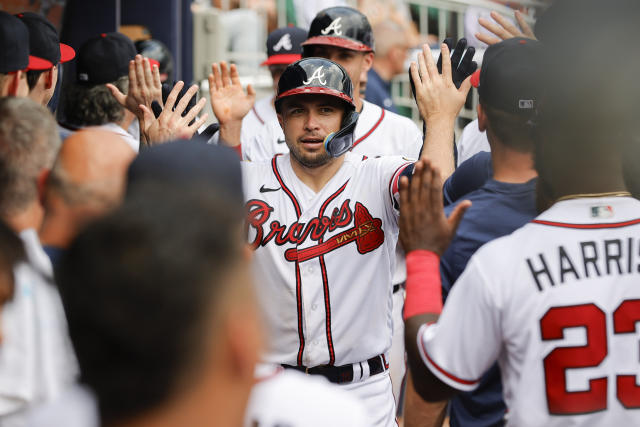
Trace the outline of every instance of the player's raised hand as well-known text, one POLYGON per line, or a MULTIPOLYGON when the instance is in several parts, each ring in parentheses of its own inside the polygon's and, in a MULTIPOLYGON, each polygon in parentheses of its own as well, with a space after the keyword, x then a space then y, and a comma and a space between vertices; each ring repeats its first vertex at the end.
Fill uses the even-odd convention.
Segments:
POLYGON ((411 180, 406 177, 401 178, 399 187, 400 199, 400 240, 404 249, 407 253, 413 250, 429 250, 441 256, 450 243, 467 208, 472 204, 468 201, 460 202, 448 219, 444 214, 442 191, 443 182, 439 171, 426 159, 422 159, 415 164, 414 173, 411 180))
POLYGON ((236 66, 232 63, 229 68, 224 61, 219 64, 215 63, 212 64, 212 74, 208 76, 210 97, 213 112, 222 126, 223 125, 233 121, 241 121, 250 110, 254 104, 256 95, 252 86, 248 84, 246 92, 243 89, 239 79, 239 75, 236 66))
POLYGON ((145 113, 139 107, 140 104, 150 108, 153 101, 155 101, 162 105, 162 86, 157 65, 151 65, 148 59, 136 54, 135 59, 129 62, 129 87, 126 95, 121 92, 117 87, 112 84, 106 84, 107 87, 119 103, 133 113, 141 120, 145 113))
POLYGON ((491 16, 495 22, 495 23, 483 18, 478 19, 479 24, 497 37, 481 33, 476 33, 475 37, 479 40, 489 45, 495 44, 503 40, 516 37, 522 37, 537 40, 531 28, 520 11, 515 11, 515 18, 518 24, 519 28, 512 24, 510 21, 500 14, 496 12, 491 12, 491 16))
POLYGON ((144 112, 143 122, 143 134, 145 137, 147 145, 153 145, 176 139, 187 139, 192 137, 199 127, 205 123, 208 115, 206 114, 194 121, 206 104, 206 99, 203 98, 183 116, 183 113, 187 107, 191 98, 197 94, 198 86, 196 85, 191 86, 176 105, 177 97, 184 85, 183 81, 178 81, 168 96, 164 108, 160 114, 156 119, 154 114, 149 107, 140 104, 140 108, 144 112))
POLYGON ((465 78, 458 89, 452 81, 452 70, 449 47, 444 42, 441 46, 442 73, 439 73, 435 62, 432 57, 430 48, 426 43, 423 47, 423 51, 418 54, 418 64, 411 63, 411 76, 415 89, 417 105, 422 118, 429 128, 429 121, 442 118, 449 120, 455 119, 466 100, 467 94, 471 86, 470 77, 465 78))

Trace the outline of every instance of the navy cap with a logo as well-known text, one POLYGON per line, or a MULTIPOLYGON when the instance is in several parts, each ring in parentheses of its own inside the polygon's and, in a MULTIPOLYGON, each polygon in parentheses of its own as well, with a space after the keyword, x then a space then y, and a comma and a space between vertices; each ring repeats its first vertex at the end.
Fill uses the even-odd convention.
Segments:
POLYGON ((306 40, 307 32, 301 28, 295 27, 285 27, 277 29, 270 33, 267 39, 267 52, 268 58, 260 65, 273 65, 280 64, 287 65, 295 62, 301 59, 302 49, 301 43, 306 40))
POLYGON ((535 114, 540 94, 539 74, 539 65, 541 46, 540 42, 530 39, 518 37, 505 40, 490 46, 484 53, 481 69, 472 74, 471 84, 478 88, 480 103, 508 113, 525 114, 535 114))
POLYGON ((98 36, 92 38, 85 42, 79 50, 77 58, 77 82, 81 84, 90 84, 94 85, 114 82, 121 77, 128 75, 129 66, 129 62, 135 58, 137 52, 133 43, 128 37, 120 33, 113 32, 111 33, 104 33, 98 36))
POLYGON ((30 54, 29 39, 29 32, 25 24, 19 19, 14 16, 3 11, 0 11, 0 73, 4 74, 22 70, 45 70, 51 68, 54 64, 43 58, 30 54))
POLYGON ((27 27, 29 31, 29 42, 31 54, 47 60, 53 64, 63 63, 71 60, 75 57, 75 53, 74 49, 67 45, 60 42, 56 29, 46 18, 39 14, 31 12, 24 12, 16 15, 27 27))

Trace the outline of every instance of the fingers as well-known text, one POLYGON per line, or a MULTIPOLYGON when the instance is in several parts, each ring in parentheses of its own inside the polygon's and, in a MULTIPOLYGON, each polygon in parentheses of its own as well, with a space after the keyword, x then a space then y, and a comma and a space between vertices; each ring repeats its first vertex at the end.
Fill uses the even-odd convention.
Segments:
POLYGON ((175 108, 175 113, 181 116, 186 109, 188 105, 191 100, 196 94, 198 90, 198 86, 194 84, 190 87, 182 97, 175 108))
POLYGON ((494 44, 498 43, 502 40, 501 39, 482 33, 476 33, 475 36, 478 40, 490 46, 494 44))
POLYGON ((230 76, 229 70, 225 61, 221 61, 220 65, 221 73, 221 77, 222 87, 226 87, 231 85, 232 84, 230 76))
POLYGON ((469 75, 462 83, 458 91, 458 92, 463 93, 465 94, 465 98, 472 86, 471 83, 471 75, 469 75))
POLYGON ((154 80, 150 61, 149 63, 149 59, 145 57, 144 59, 143 57, 143 62, 142 66, 144 73, 144 77, 146 85, 150 85, 154 84, 154 80))
MULTIPOLYGON (((429 82, 429 75, 427 69, 425 56, 423 47, 423 52, 418 53, 418 74, 419 76, 415 83, 420 83, 420 85, 424 84, 429 82)), ((430 50, 429 53, 430 55, 430 50)))
POLYGON ((185 123, 189 123, 197 117, 197 116, 202 110, 206 104, 206 98, 202 98, 194 105, 184 117, 183 119, 185 123))
POLYGON ((251 98, 255 99, 256 95, 256 93, 252 85, 250 83, 247 87, 247 95, 251 98))
POLYGON ((408 202, 409 200, 409 211, 414 212, 419 209, 420 201, 420 197, 422 189, 422 183, 424 176, 425 165, 423 160, 419 160, 419 161, 415 163, 414 172, 411 179, 409 185, 409 189, 410 187, 408 202))
MULTIPOLYGON (((467 41, 465 38, 461 38, 457 43, 452 53, 450 62, 453 69, 456 69, 460 63, 463 55, 467 46, 467 41)), ((449 51, 451 48, 449 45, 449 51)))
POLYGON ((497 36, 498 38, 503 40, 512 36, 503 28, 498 25, 483 18, 479 18, 478 23, 484 28, 489 31, 493 34, 497 36))
POLYGON ((443 202, 443 194, 442 189, 443 185, 442 178, 440 172, 437 168, 432 168, 431 179, 431 184, 428 190, 429 202, 429 207, 435 216, 437 217, 443 214, 444 209, 443 202))
POLYGON ((521 11, 516 11, 515 14, 515 18, 525 37, 527 37, 535 40, 536 38, 534 32, 526 21, 524 16, 521 11))
MULTIPOLYGON (((138 85, 141 87, 145 87, 146 85, 143 57, 140 55, 136 55, 134 62, 135 66, 135 72, 136 78, 138 81, 138 85)), ((148 65, 148 60, 147 63, 148 65)))
POLYGON ((138 81, 136 73, 135 65, 135 61, 131 60, 129 63, 129 91, 134 92, 135 92, 138 86, 138 81))
POLYGON ((452 234, 453 235, 456 231, 467 209, 471 206, 471 202, 468 200, 464 200, 456 206, 454 210, 449 217, 448 220, 452 234))
POLYGON ((170 112, 172 111, 175 104, 177 98, 184 85, 184 82, 180 81, 178 81, 174 86, 168 96, 165 104, 164 111, 168 111, 170 112))
POLYGON ((152 122, 156 120, 154 113, 146 106, 140 103, 139 107, 143 112, 144 133, 145 132, 147 132, 151 125, 152 122))
POLYGON ((445 44, 441 44, 441 50, 443 59, 442 70, 442 76, 444 79, 445 83, 452 83, 452 66, 450 56, 450 52, 448 46, 445 44))
POLYGON ((491 17, 507 31, 511 37, 514 37, 522 35, 522 33, 519 28, 518 28, 508 19, 502 15, 496 12, 492 12, 491 17))
POLYGON ((110 83, 107 83, 106 86, 108 88, 111 93, 122 106, 126 106, 126 95, 123 94, 117 87, 110 83))
POLYGON ((234 85, 241 85, 239 75, 237 68, 235 64, 231 64, 230 69, 230 73, 231 83, 234 85))
POLYGON ((400 205, 401 215, 402 219, 402 212, 404 212, 408 209, 409 205, 409 194, 410 190, 409 185, 409 179, 405 176, 400 177, 399 186, 400 205))
POLYGON ((417 97, 417 88, 422 86, 421 85, 421 81, 418 69, 418 65, 414 62, 412 62, 410 66, 410 72, 412 81, 415 89, 414 90, 414 97, 417 97))
POLYGON ((197 130, 205 124, 207 119, 208 119, 208 113, 206 113, 191 125, 188 128, 191 137, 197 130))
POLYGON ((221 73, 219 65, 217 63, 213 63, 212 65, 212 69, 214 84, 214 86, 217 92, 223 88, 221 73))
MULTIPOLYGON (((428 73, 430 79, 436 79, 439 75, 433 56, 430 49, 428 45, 424 45, 423 50, 423 54, 425 58, 426 65, 426 69, 428 73)), ((446 55, 444 59, 445 53, 444 49, 442 49, 443 61, 443 67, 445 62, 449 61, 450 65, 449 51, 447 46, 446 55)), ((442 46, 446 46, 446 44, 442 44, 442 46)))
POLYGON ((469 74, 473 73, 477 67, 477 63, 473 63, 473 58, 475 54, 475 48, 471 46, 466 51, 460 62, 460 66, 458 68, 462 70, 464 73, 469 74))

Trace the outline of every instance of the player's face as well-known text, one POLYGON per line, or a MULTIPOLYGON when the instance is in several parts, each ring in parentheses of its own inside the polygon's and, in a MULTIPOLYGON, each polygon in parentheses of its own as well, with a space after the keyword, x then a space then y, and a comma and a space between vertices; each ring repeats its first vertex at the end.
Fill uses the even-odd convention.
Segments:
POLYGON ((313 56, 325 58, 337 63, 345 69, 353 83, 355 89, 359 87, 362 73, 367 73, 372 64, 373 57, 373 53, 367 53, 346 49, 334 46, 322 45, 314 46, 312 53, 313 56))
POLYGON ((326 95, 309 95, 290 96, 282 101, 281 113, 277 115, 284 132, 286 142, 293 158, 299 163, 306 167, 312 168, 324 165, 331 159, 324 146, 324 141, 327 135, 340 129, 345 110, 341 100, 335 97, 326 95))

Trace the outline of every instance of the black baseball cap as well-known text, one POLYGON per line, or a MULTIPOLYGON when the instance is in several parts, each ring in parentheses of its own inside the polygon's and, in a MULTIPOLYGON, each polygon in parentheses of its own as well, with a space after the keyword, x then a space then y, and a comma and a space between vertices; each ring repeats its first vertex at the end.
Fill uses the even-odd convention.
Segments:
POLYGON ((90 84, 95 85, 113 82, 124 76, 128 76, 129 62, 134 59, 137 53, 135 46, 131 40, 126 36, 120 33, 113 32, 111 33, 103 33, 86 41, 81 47, 78 52, 77 61, 77 82, 83 84, 90 84))
POLYGON ((268 35, 267 42, 267 52, 268 58, 260 65, 273 65, 280 64, 287 65, 295 62, 301 58, 302 50, 301 44, 307 39, 307 32, 301 28, 295 27, 285 27, 276 29, 268 35))
POLYGON ((53 64, 63 63, 72 60, 75 56, 75 50, 69 46, 60 42, 56 29, 46 18, 39 14, 31 12, 24 12, 16 15, 27 27, 29 31, 29 38, 30 52, 37 57, 46 59, 53 64))
POLYGON ((22 70, 45 70, 53 67, 53 63, 41 57, 30 55, 29 38, 29 31, 26 25, 18 18, 4 11, 0 11, 0 73, 4 74, 22 70))
POLYGON ((540 91, 540 74, 539 70, 541 47, 540 42, 528 38, 516 37, 491 45, 484 53, 481 69, 472 74, 471 84, 478 88, 480 103, 505 112, 525 115, 535 113, 539 99, 540 91))
POLYGON ((127 180, 127 199, 136 193, 140 188, 143 192, 147 183, 188 187, 196 185, 204 186, 228 195, 230 202, 242 205, 243 195, 242 177, 239 157, 236 152, 228 147, 208 144, 205 138, 197 136, 189 140, 178 140, 151 147, 141 152, 129 166, 127 180))

